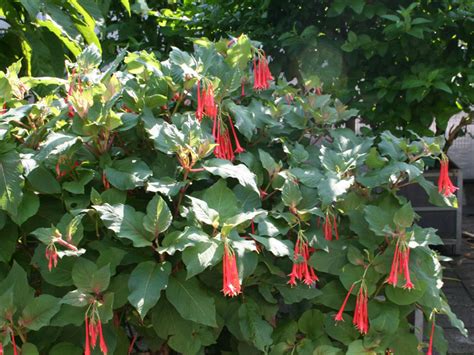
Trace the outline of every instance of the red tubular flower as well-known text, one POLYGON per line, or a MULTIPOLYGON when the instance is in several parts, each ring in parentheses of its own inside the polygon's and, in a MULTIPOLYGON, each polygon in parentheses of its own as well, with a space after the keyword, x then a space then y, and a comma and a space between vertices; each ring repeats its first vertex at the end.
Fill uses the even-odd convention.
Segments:
MULTIPOLYGON (((326 240, 330 240, 329 241, 333 239, 333 231, 334 229, 334 234, 337 241, 339 238, 339 234, 337 224, 337 219, 336 215, 333 215, 331 221, 331 215, 328 211, 326 214, 325 220, 323 224, 323 229, 324 235, 326 240)), ((319 220, 318 222, 318 227, 319 225, 319 220)))
POLYGON ((443 157, 440 161, 440 173, 438 181, 438 189, 439 193, 440 193, 447 197, 452 196, 457 189, 458 189, 452 182, 449 176, 449 160, 447 157, 443 157))
POLYGON ((0 341, 0 355, 4 355, 4 352, 3 345, 0 341))
POLYGON ((200 81, 198 81, 197 86, 197 103, 196 118, 200 121, 202 120, 203 116, 203 108, 201 94, 200 85, 200 81))
POLYGON ((235 153, 239 154, 245 151, 246 150, 242 148, 238 139, 234 125, 232 120, 230 116, 229 117, 229 123, 233 134, 234 140, 236 146, 235 153))
POLYGON ((93 350, 97 344, 97 340, 99 337, 99 345, 103 355, 107 355, 108 351, 106 343, 104 337, 103 338, 102 326, 101 322, 99 318, 93 318, 95 317, 90 318, 86 312, 85 321, 85 328, 86 332, 85 337, 86 337, 85 342, 85 355, 90 355, 91 351, 91 347, 93 350))
POLYGON ((45 252, 45 256, 48 261, 48 268, 50 272, 54 266, 55 267, 56 267, 58 262, 58 256, 56 248, 53 242, 53 244, 48 245, 45 252))
POLYGON ((85 355, 89 355, 91 354, 90 347, 89 328, 89 322, 87 314, 86 313, 85 320, 85 331, 86 329, 85 336, 85 349, 84 353, 85 355))
POLYGON ((347 294, 338 312, 335 317, 335 320, 338 321, 343 321, 343 313, 348 300, 350 296, 355 285, 353 283, 347 294))
POLYGON ((254 76, 254 84, 253 88, 257 91, 264 89, 268 89, 270 85, 269 86, 269 82, 274 79, 268 67, 268 62, 264 52, 258 52, 258 61, 254 58, 253 62, 254 76))
POLYGON ((391 270, 389 276, 386 281, 389 284, 396 287, 398 283, 398 278, 399 274, 403 274, 405 281, 405 285, 402 287, 410 290, 414 288, 414 285, 411 280, 409 268, 409 259, 410 249, 406 243, 406 242, 398 240, 395 247, 394 256, 392 262, 391 270))
POLYGON ((302 237, 298 236, 295 244, 294 253, 294 261, 292 269, 292 272, 288 275, 290 278, 288 282, 291 286, 295 286, 298 280, 309 286, 313 285, 319 280, 313 268, 307 264, 311 253, 309 249, 308 244, 302 237))
POLYGON ((367 334, 369 328, 368 319, 368 306, 367 308, 368 300, 368 292, 366 286, 362 282, 357 296, 353 320, 353 324, 354 324, 361 334, 367 334))
POLYGON ((427 350, 427 355, 432 355, 433 347, 433 342, 435 326, 435 320, 434 315, 433 313, 432 325, 430 335, 428 351, 427 350))
POLYGON ((103 185, 106 190, 110 188, 110 184, 106 176, 105 172, 103 172, 102 177, 102 181, 103 185))
POLYGON ((98 324, 99 335, 100 343, 99 343, 101 351, 105 355, 108 353, 108 349, 104 338, 103 336, 102 325, 100 321, 100 319, 97 324, 98 324))
POLYGON ((224 295, 232 297, 236 296, 241 293, 241 287, 237 267, 236 257, 233 251, 228 247, 227 243, 224 244, 223 267, 223 287, 222 291, 224 295))
MULTIPOLYGON (((0 111, 0 115, 2 115, 6 113, 7 111, 7 106, 6 102, 4 102, 1 110, 0 111)), ((1 355, 1 352, 0 354, 1 355)))
POLYGON ((13 350, 14 355, 18 355, 18 351, 16 343, 15 336, 13 330, 14 329, 10 329, 11 337, 11 339, 13 350))

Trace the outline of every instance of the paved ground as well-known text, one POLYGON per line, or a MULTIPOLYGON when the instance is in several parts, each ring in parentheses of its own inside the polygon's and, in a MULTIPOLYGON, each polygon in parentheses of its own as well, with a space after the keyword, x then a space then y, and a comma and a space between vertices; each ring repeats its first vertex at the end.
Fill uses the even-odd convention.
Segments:
POLYGON ((445 264, 444 279, 445 285, 443 288, 452 309, 464 323, 469 332, 468 339, 461 335, 457 329, 453 328, 449 322, 445 319, 440 319, 439 322, 444 328, 445 332, 445 336, 449 344, 449 354, 457 355, 466 354, 474 354, 474 215, 464 216, 463 223, 463 231, 472 234, 472 238, 465 234, 463 240, 463 249, 461 255, 455 257, 453 261, 445 264))

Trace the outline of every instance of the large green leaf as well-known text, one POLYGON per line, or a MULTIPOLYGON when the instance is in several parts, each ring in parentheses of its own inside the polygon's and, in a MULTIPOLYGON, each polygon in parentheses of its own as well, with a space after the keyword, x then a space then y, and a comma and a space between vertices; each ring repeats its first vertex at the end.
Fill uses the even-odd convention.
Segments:
POLYGON ((251 300, 249 300, 240 306, 238 313, 240 329, 244 338, 255 346, 258 350, 265 352, 272 343, 273 342, 271 337, 273 330, 270 324, 263 319, 262 318, 259 312, 259 308, 257 304, 251 300))
POLYGON ((24 182, 22 177, 23 167, 22 167, 19 154, 15 150, 11 150, 0 154, 0 209, 7 211, 10 214, 16 216, 18 208, 22 200, 23 195, 22 188, 24 182))
POLYGON ((128 286, 130 293, 128 299, 132 305, 136 308, 142 319, 146 316, 148 312, 159 300, 161 291, 166 288, 168 282, 168 278, 171 272, 171 263, 165 262, 160 264, 153 261, 139 263, 132 272, 129 279, 128 286))
POLYGON ((115 205, 104 204, 99 206, 95 205, 94 208, 99 214, 101 219, 106 227, 115 232, 118 238, 130 239, 135 247, 144 247, 152 245, 151 241, 154 235, 146 231, 143 225, 144 214, 135 210, 134 208, 128 205, 119 204, 115 205))
POLYGON ((229 178, 229 177, 237 179, 242 186, 250 188, 258 194, 260 193, 256 182, 256 177, 246 166, 242 164, 234 165, 230 162, 225 160, 217 159, 212 159, 207 161, 204 167, 207 171, 214 175, 217 175, 223 178, 229 178))
POLYGON ((148 203, 147 208, 147 213, 143 219, 143 225, 146 230, 151 233, 156 237, 161 233, 163 233, 167 230, 170 225, 172 221, 172 216, 170 211, 166 203, 162 197, 158 195, 155 195, 152 200, 148 203))
POLYGON ((131 190, 137 187, 143 186, 147 180, 152 174, 152 172, 144 162, 135 158, 128 158, 114 161, 111 167, 106 167, 105 172, 106 176, 111 185, 121 190, 131 190))
POLYGON ((170 277, 166 293, 167 299, 176 309, 183 318, 202 324, 214 327, 216 326, 216 313, 214 299, 207 294, 202 288, 197 278, 185 279, 185 273, 181 272, 170 277))
POLYGON ((22 325, 31 330, 38 330, 45 326, 49 325, 51 318, 59 311, 60 307, 59 299, 56 298, 49 295, 42 295, 38 297, 33 299, 24 309, 22 313, 21 317, 19 321, 22 325))

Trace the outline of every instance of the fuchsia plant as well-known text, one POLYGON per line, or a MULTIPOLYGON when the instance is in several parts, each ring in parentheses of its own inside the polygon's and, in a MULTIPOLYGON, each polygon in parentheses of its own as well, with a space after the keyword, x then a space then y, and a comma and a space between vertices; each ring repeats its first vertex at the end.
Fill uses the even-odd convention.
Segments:
POLYGON ((197 39, 192 54, 175 48, 159 57, 147 52, 120 54, 113 63, 103 65, 97 48, 87 47, 74 63, 67 63, 70 78, 20 78, 18 62, 0 76, 0 96, 6 107, 0 118, 0 226, 3 244, 0 253, 0 350, 16 354, 32 349, 40 353, 142 353, 167 354, 268 353, 272 354, 355 353, 418 354, 418 349, 446 351, 441 330, 427 332, 423 341, 416 339, 410 319, 416 308, 434 323, 433 313, 445 314, 465 335, 464 326, 451 311, 440 288, 442 277, 438 253, 428 246, 443 244, 432 228, 421 228, 410 202, 397 193, 403 186, 419 183, 434 204, 456 206, 455 188, 449 179, 447 160, 441 153, 443 137, 399 138, 387 131, 377 136, 359 135, 341 126, 357 113, 317 88, 297 88, 271 72, 261 45, 242 35, 231 42, 197 39), (442 161, 439 189, 423 177, 426 162, 442 161), (252 81, 254 90, 244 91, 243 87, 252 81), (34 104, 27 101, 26 94, 36 97, 34 104))

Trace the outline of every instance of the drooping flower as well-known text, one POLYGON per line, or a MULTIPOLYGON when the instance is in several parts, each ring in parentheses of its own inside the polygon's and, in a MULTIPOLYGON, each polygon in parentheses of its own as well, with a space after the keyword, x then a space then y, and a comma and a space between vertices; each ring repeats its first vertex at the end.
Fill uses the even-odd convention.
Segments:
POLYGON ((367 334, 369 328, 368 317, 368 291, 366 286, 363 281, 360 286, 359 291, 357 295, 356 303, 353 320, 353 324, 354 324, 361 334, 367 334))
POLYGON ((440 161, 440 173, 438 181, 438 189, 439 193, 440 193, 447 197, 451 196, 455 193, 458 188, 453 184, 449 176, 449 160, 447 156, 443 156, 440 161))
MULTIPOLYGON (((325 220, 323 224, 323 231, 325 239, 329 241, 333 239, 333 230, 336 240, 340 239, 339 238, 339 235, 337 223, 337 218, 335 214, 331 216, 331 215, 330 211, 326 212, 325 220)), ((318 227, 319 225, 319 219, 318 221, 318 227)))
POLYGON ((12 345, 13 349, 13 353, 14 355, 18 355, 19 354, 18 352, 17 343, 16 345, 15 335, 13 329, 10 328, 11 340, 12 345))
POLYGON ((398 239, 395 248, 391 269, 389 276, 386 281, 389 284, 395 287, 397 286, 399 274, 403 274, 405 280, 405 284, 403 288, 411 290, 415 287, 411 280, 409 266, 409 259, 410 249, 408 245, 405 240, 398 239))
POLYGON ((51 244, 47 246, 45 253, 45 256, 48 261, 48 268, 50 272, 54 266, 55 267, 56 267, 58 262, 58 257, 57 250, 53 242, 51 244))
POLYGON ((2 342, 0 342, 0 355, 4 355, 4 351, 2 342))
POLYGON ((233 134, 234 140, 234 142, 236 146, 235 153, 239 154, 245 151, 246 150, 242 148, 238 139, 234 125, 232 120, 230 116, 228 116, 230 126, 233 134))
POLYGON ((228 118, 229 124, 227 125, 223 122, 220 117, 216 117, 214 120, 212 132, 215 141, 217 145, 214 151, 214 155, 218 158, 232 161, 236 158, 234 153, 238 154, 244 152, 245 150, 240 144, 232 119, 229 115, 228 118), (231 130, 234 141, 235 151, 233 146, 230 134, 231 130))
POLYGON ((355 285, 353 283, 347 294, 338 312, 335 317, 335 320, 338 321, 343 321, 343 313, 346 305, 350 296, 355 285))
POLYGON ((2 115, 6 113, 7 111, 7 104, 8 103, 4 102, 1 110, 0 111, 0 115, 2 115))
POLYGON ((236 256, 232 249, 228 245, 226 241, 224 244, 223 267, 223 287, 222 291, 224 295, 232 297, 236 296, 241 293, 241 288, 240 281, 238 273, 237 265, 236 256))
POLYGON ((99 345, 101 352, 105 355, 108 353, 108 349, 105 340, 103 336, 102 328, 102 324, 95 307, 92 307, 92 311, 90 316, 87 312, 85 318, 85 352, 84 350, 85 355, 91 355, 91 349, 95 349, 97 343, 97 339, 99 339, 99 345))
POLYGON ((432 355, 433 349, 433 342, 435 327, 435 318, 434 314, 433 314, 431 330, 430 334, 429 345, 427 353, 427 355, 432 355))
POLYGON ((259 50, 257 53, 257 58, 254 58, 253 62, 254 84, 253 88, 257 91, 264 89, 268 89, 270 87, 269 82, 274 79, 269 69, 268 61, 264 52, 259 50))
POLYGON ((291 286, 295 286, 298 280, 309 286, 313 285, 319 280, 313 268, 308 263, 311 253, 307 242, 302 234, 299 234, 296 241, 294 251, 294 257, 292 271, 289 275, 290 278, 288 282, 291 286))
POLYGON ((216 119, 217 115, 217 104, 215 103, 214 90, 212 83, 208 82, 205 87, 201 88, 201 83, 202 82, 198 81, 197 86, 197 103, 196 118, 200 121, 202 121, 203 117, 206 116, 214 120, 216 119))

